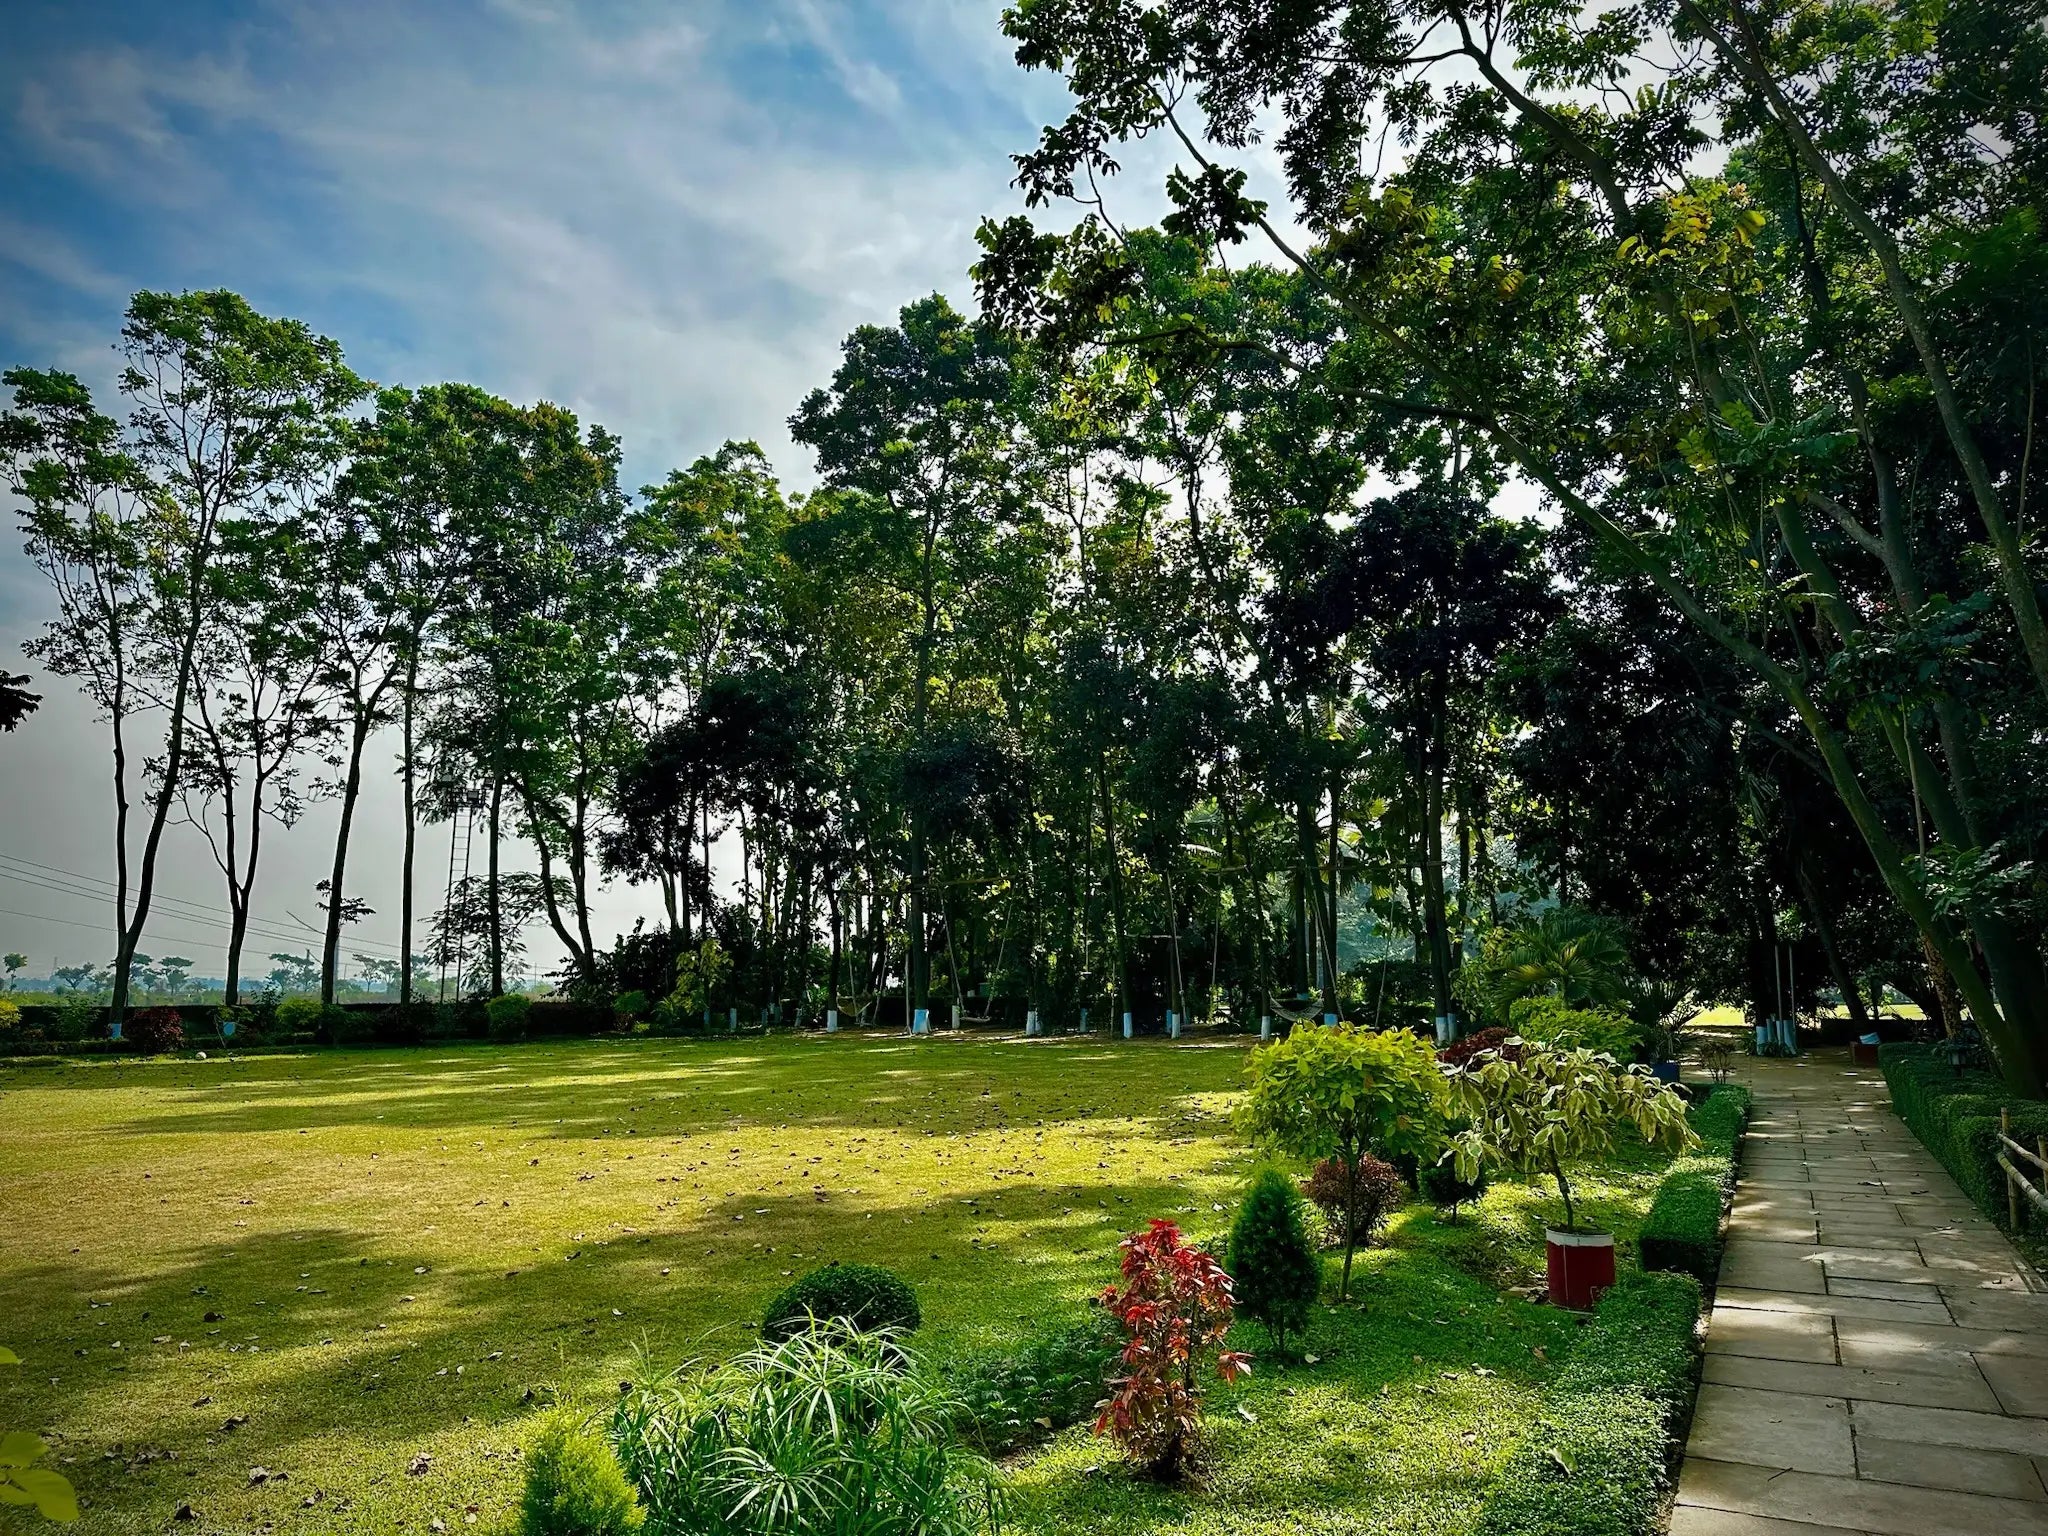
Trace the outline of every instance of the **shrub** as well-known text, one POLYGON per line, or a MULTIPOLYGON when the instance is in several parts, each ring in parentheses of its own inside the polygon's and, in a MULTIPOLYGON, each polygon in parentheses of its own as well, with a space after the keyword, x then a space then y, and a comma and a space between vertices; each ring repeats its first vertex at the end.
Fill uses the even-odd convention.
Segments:
POLYGON ((380 1044, 395 1046, 412 1046, 424 1044, 433 1015, 432 1006, 416 999, 410 1003, 394 1004, 375 1015, 371 1025, 371 1038, 380 1044))
POLYGON ((274 1011, 275 1026, 278 1034, 287 1038, 304 1033, 318 1034, 323 1021, 324 1009, 318 999, 307 997, 290 997, 279 1002, 274 1011))
POLYGON ((782 1340, 810 1330, 815 1322, 836 1322, 862 1334, 887 1330, 899 1334, 913 1332, 921 1326, 921 1311, 914 1289, 897 1274, 880 1266, 832 1263, 809 1272, 781 1292, 768 1306, 761 1325, 764 1338, 782 1340))
POLYGON ((1725 1086, 1716 1088, 1690 1113, 1693 1127, 1701 1142, 1699 1150, 1675 1161, 1660 1182, 1637 1239, 1642 1268, 1689 1274, 1703 1286, 1712 1286, 1718 1273, 1721 1253, 1721 1219, 1726 1197, 1734 1183, 1737 1146, 1747 1122, 1750 1096, 1745 1088, 1725 1086))
POLYGON ((1120 1350, 1115 1330, 1109 1317, 1097 1309, 1081 1320, 1028 1338, 1009 1348, 969 1360, 955 1371, 951 1383, 961 1405, 957 1426, 962 1434, 986 1454, 1000 1454, 1090 1416, 1102 1398, 1105 1379, 1120 1350))
POLYGON ((2007 1219, 2005 1174, 1996 1164, 2001 1109, 2010 1112, 2013 1139, 2028 1147, 2048 1133, 2048 1103, 2017 1097, 2000 1079, 1982 1070, 1967 1069, 1959 1074, 1939 1053, 1939 1046, 1899 1043, 1880 1046, 1879 1063, 1888 1085, 1893 1108, 1921 1142, 1934 1154, 1978 1207, 2002 1225, 2007 1219))
POLYGON ((1330 1234, 1336 1242, 1369 1247, 1384 1220, 1405 1203, 1407 1185, 1393 1164, 1368 1154, 1358 1161, 1355 1183, 1342 1159, 1326 1158, 1315 1164, 1303 1190, 1323 1214, 1330 1234))
POLYGON ((503 1041, 521 1040, 526 1036, 531 1009, 531 1000, 523 994, 508 994, 491 998, 485 1006, 491 1039, 503 1041))
POLYGON ((638 1020, 649 1011, 649 1001, 646 992, 636 990, 621 993, 614 999, 613 1011, 622 1020, 629 1021, 638 1020))
POLYGON ((1697 1052, 1702 1066, 1713 1075, 1717 1083, 1725 1083, 1732 1066, 1734 1051, 1728 1040, 1716 1037, 1703 1040, 1697 1052))
POLYGON ((520 1507, 519 1536, 621 1536, 640 1529, 645 1518, 636 1490, 607 1441, 562 1413, 547 1418, 525 1463, 525 1483, 520 1507))
POLYGON ((1249 1372, 1249 1356, 1222 1348, 1234 1312, 1230 1278, 1211 1254, 1184 1242, 1175 1223, 1155 1218, 1144 1232, 1128 1235, 1121 1244, 1123 1285, 1105 1290, 1101 1302, 1126 1335, 1120 1374, 1112 1379, 1094 1425, 1096 1435, 1111 1435, 1147 1473, 1166 1481, 1180 1476, 1199 1440, 1201 1397, 1199 1373, 1212 1351, 1220 1377, 1227 1382, 1249 1372))
POLYGON ((1303 1222, 1303 1198, 1291 1178, 1275 1169, 1264 1169, 1256 1175, 1230 1231, 1226 1260, 1237 1309, 1269 1330, 1277 1347, 1285 1351, 1287 1335, 1302 1332, 1321 1289, 1322 1264, 1303 1222))
POLYGON ((1488 1181, 1483 1167, 1475 1170, 1471 1179, 1461 1178, 1453 1158, 1446 1158, 1423 1171, 1421 1178, 1421 1192, 1438 1210, 1449 1209, 1453 1223, 1457 1220, 1458 1206, 1477 1201, 1484 1194, 1488 1181))
POLYGON ((951 1429, 961 1405, 887 1337, 824 1329, 765 1344, 722 1366, 687 1369, 663 1383, 636 1387, 623 1396, 612 1418, 611 1439, 640 1492, 649 1530, 667 1533, 719 1532, 721 1536, 787 1536, 796 1532, 858 1532, 865 1536, 974 1536, 999 1523, 999 1496, 989 1463, 954 1443, 951 1429))
POLYGON ((183 1020, 176 1008, 156 1007, 141 1010, 129 1016, 124 1022, 124 1036, 136 1051, 146 1054, 159 1054, 182 1050, 184 1039, 183 1020))
POLYGON ((99 1020, 99 1005, 82 999, 73 999, 60 1005, 56 1012, 52 1028, 53 1039, 64 1042, 82 1041, 90 1036, 99 1020))
POLYGON ((1700 1302, 1699 1286, 1690 1277, 1675 1275, 1627 1275, 1605 1293, 1546 1392, 1537 1423, 1520 1450, 1509 1460, 1484 1502, 1477 1536, 1636 1536, 1655 1528, 1675 1444, 1691 1402, 1697 1359, 1695 1338, 1700 1302))
POLYGON ((0 998, 0 1035, 12 1035, 22 1027, 22 1012, 19 1005, 11 1000, 0 998))
POLYGON ((1512 1055, 1519 1055, 1519 1047, 1508 1044, 1514 1037, 1508 1029, 1496 1026, 1483 1029, 1455 1040, 1438 1051, 1439 1061, 1448 1066, 1461 1066, 1482 1051, 1495 1050, 1512 1055))
POLYGON ((433 1004, 430 1038, 438 1039, 480 1039, 488 1036, 488 1019, 483 1007, 473 1000, 452 1001, 433 1004))
MULTIPOLYGON (((1253 1083, 1239 1114, 1240 1125, 1254 1139, 1303 1158, 1337 1157, 1353 1168, 1369 1150, 1383 1157, 1434 1155, 1442 1143, 1446 1084, 1433 1049, 1408 1030, 1371 1031, 1340 1027, 1297 1027, 1286 1038, 1254 1050, 1247 1067, 1253 1083)), ((1339 1297, 1347 1297, 1354 1245, 1347 1231, 1339 1297)))
POLYGON ((1510 1018, 1516 1034, 1561 1050, 1583 1049, 1612 1056, 1620 1063, 1634 1062, 1641 1054, 1645 1043, 1643 1027, 1624 1014, 1606 1008, 1572 1008, 1554 996, 1523 998, 1511 1005, 1510 1018))

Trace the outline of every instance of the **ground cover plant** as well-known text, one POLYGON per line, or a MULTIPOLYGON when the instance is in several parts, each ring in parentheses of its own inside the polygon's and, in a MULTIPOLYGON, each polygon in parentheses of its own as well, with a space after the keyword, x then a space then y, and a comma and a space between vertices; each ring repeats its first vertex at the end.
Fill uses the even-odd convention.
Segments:
MULTIPOLYGON (((742 1044, 647 1041, 122 1061, 49 1061, 0 1068, 0 1145, 16 1217, 0 1237, 0 1292, 21 1299, 11 1341, 27 1365, 0 1382, 0 1421, 43 1433, 52 1467, 79 1485, 86 1534, 156 1528, 187 1503, 209 1524, 348 1534, 508 1516, 521 1497, 521 1458, 553 1405, 588 1414, 617 1401, 617 1383, 701 1354, 738 1355, 773 1296, 818 1262, 883 1258, 917 1288, 925 1319, 916 1350, 1004 1401, 985 1449, 1046 1442, 1015 1469, 1013 1523, 1024 1530, 1283 1530, 1303 1511, 1335 1530, 1463 1530, 1527 1423, 1578 1322, 1508 1293, 1540 1271, 1543 1196, 1503 1182, 1456 1226, 1413 1204, 1359 1257, 1354 1306, 1312 1308, 1299 1362, 1260 1362, 1251 1381, 1209 1390, 1205 1482, 1177 1490, 1129 1479, 1110 1443, 1092 1436, 1084 1302, 1116 1274, 1118 1242, 1160 1213, 1219 1248, 1244 1185, 1246 1147, 1230 1123, 1246 1057, 1238 1046, 776 1038, 742 1044)), ((1574 1182, 1581 1207, 1628 1242, 1665 1159, 1629 1146, 1574 1182)))
POLYGON ((1000 1519, 1000 1495, 992 1466, 955 1442, 951 1432, 959 1407, 940 1380, 886 1333, 861 1333, 830 1324, 756 1347, 729 1361, 689 1365, 665 1381, 631 1384, 611 1418, 611 1439, 642 1494, 648 1536, 977 1536, 1000 1519))
POLYGON ((1695 1331, 1700 1309, 1699 1285, 1687 1275, 1628 1275, 1606 1293, 1545 1398, 1540 1418, 1487 1503, 1477 1528, 1481 1536, 1636 1536, 1650 1529, 1667 1484, 1670 1450, 1690 1410, 1699 1359, 1695 1331))

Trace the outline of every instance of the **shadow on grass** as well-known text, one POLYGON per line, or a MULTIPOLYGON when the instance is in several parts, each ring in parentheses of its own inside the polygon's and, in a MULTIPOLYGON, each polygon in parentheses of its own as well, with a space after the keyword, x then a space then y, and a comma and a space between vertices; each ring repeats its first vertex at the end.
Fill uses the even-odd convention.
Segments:
POLYGON ((1026 1233, 1054 1223, 1057 1195, 985 1178, 951 1187, 935 1222, 912 1206, 780 1200, 764 1219, 750 1193, 663 1213, 663 1230, 611 1232, 489 1264, 439 1260, 436 1248, 377 1231, 318 1225, 168 1251, 140 1272, 108 1276, 77 1262, 28 1265, 10 1273, 10 1291, 26 1301, 9 1320, 8 1340, 30 1364, 4 1391, 4 1421, 46 1429, 102 1528, 129 1531, 164 1520, 179 1502, 202 1495, 209 1515, 257 1521, 290 1517, 305 1497, 346 1489, 359 1503, 379 1485, 401 1500, 428 1493, 400 1477, 413 1452, 433 1446, 465 1499, 504 1503, 517 1470, 506 1456, 525 1416, 561 1392, 588 1400, 641 1354, 656 1369, 746 1346, 761 1310, 792 1274, 833 1258, 890 1263, 920 1288, 929 1321, 924 1340, 940 1356, 966 1335, 1027 1332, 1055 1299, 1065 1308, 1109 1279, 1117 1236, 1144 1215, 1185 1205, 1188 1193, 1165 1179, 1098 1186, 1120 1219, 1034 1241, 1026 1233), (287 1476, 247 1487, 250 1467, 287 1476), (451 1436, 470 1451, 466 1467, 451 1452, 451 1436))
MULTIPOLYGON (((173 1100, 111 1128, 125 1135, 199 1135, 390 1126, 417 1129, 538 1128, 551 1135, 680 1134, 799 1120, 808 1128, 859 1128, 959 1134, 1067 1119, 1120 1118, 1105 1107, 1131 1088, 1160 1089, 1157 1079, 1180 1074, 1190 1095, 1214 1090, 1216 1047, 1177 1048, 1160 1043, 1046 1042, 1008 1051, 998 1041, 829 1041, 810 1036, 747 1043, 658 1041, 553 1043, 440 1050, 424 1048, 81 1066, 65 1074, 0 1075, 0 1086, 58 1093, 144 1087, 173 1100), (236 1102, 213 1106, 208 1096, 232 1091, 236 1102)), ((1149 1117, 1161 1135, 1211 1138, 1229 1134, 1226 1118, 1176 1101, 1149 1117)))

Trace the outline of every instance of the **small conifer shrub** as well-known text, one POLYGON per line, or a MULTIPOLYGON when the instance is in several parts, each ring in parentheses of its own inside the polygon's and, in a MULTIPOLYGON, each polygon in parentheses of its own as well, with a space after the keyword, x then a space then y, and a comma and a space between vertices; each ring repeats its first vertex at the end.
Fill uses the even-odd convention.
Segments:
POLYGON ((1290 1177, 1269 1167, 1256 1175, 1230 1231, 1226 1262, 1239 1312, 1266 1327, 1279 1350, 1285 1352, 1289 1335, 1300 1335, 1321 1289, 1322 1265, 1306 1225, 1303 1198, 1290 1177))

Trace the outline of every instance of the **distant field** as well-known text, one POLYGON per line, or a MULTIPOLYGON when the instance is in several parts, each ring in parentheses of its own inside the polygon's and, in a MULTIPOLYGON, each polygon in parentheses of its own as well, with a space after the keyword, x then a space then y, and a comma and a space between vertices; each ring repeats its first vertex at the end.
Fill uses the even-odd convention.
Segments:
MULTIPOLYGON (((917 1284, 927 1313, 919 1348, 942 1360, 1072 1316, 1110 1276, 1118 1237, 1151 1215, 1174 1215, 1200 1237, 1220 1233, 1252 1160, 1226 1121, 1245 1055, 1239 1044, 861 1040, 842 1037, 724 1044, 598 1042, 136 1062, 51 1061, 0 1068, 1 1339, 28 1362, 0 1379, 0 1425, 42 1431, 85 1499, 91 1536, 161 1530, 187 1501, 208 1529, 328 1532, 500 1528, 519 1488, 517 1452, 532 1412, 554 1398, 601 1405, 642 1350, 660 1365, 737 1349, 784 1278, 832 1257, 888 1262, 917 1284)), ((1507 1185, 1456 1228, 1412 1208, 1360 1267, 1360 1308, 1325 1311, 1310 1335, 1321 1366, 1268 1370, 1217 1405, 1218 1481, 1208 1493, 1166 1492, 1099 1475, 1111 1453, 1080 1426, 1019 1472, 1019 1525, 1038 1530, 1282 1532, 1311 1510, 1328 1530, 1462 1530, 1576 1321, 1499 1294, 1492 1278, 1539 1263, 1541 1211, 1531 1190, 1507 1185)), ((1658 1160, 1639 1157, 1584 1185, 1586 1205, 1626 1238, 1642 1211, 1658 1160)))
MULTIPOLYGON (((1721 1029, 1741 1028, 1744 1024, 1744 1012, 1739 1006, 1723 1004, 1704 1010, 1692 1022, 1694 1027, 1721 1029)), ((1924 1014, 1918 1005, 1910 1004, 1886 1005, 1882 1011, 1882 1017, 1915 1021, 1923 1020, 1924 1014)), ((1835 1006, 1820 1010, 1822 1017, 1833 1018, 1846 1017, 1846 1009, 1835 1006)))

